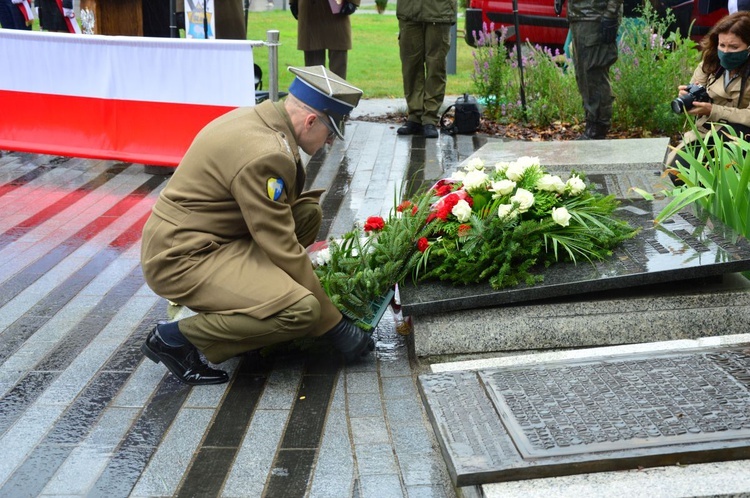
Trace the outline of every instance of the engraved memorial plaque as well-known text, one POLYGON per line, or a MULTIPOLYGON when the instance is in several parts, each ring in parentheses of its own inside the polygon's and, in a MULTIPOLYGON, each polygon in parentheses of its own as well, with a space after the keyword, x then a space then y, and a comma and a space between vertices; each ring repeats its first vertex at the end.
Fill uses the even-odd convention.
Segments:
POLYGON ((500 368, 475 372, 455 372, 420 375, 420 389, 455 485, 480 484, 500 481, 662 465, 738 459, 750 457, 750 346, 622 356, 617 358, 551 363, 540 366, 500 368))

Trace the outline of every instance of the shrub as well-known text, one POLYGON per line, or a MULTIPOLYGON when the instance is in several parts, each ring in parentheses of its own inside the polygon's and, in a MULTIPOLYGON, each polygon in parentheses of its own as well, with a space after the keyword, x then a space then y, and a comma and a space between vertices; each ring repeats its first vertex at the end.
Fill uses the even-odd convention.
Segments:
MULTIPOLYGON (((701 57, 694 42, 675 33, 666 36, 669 19, 660 20, 651 6, 646 6, 640 18, 627 20, 621 29, 618 45, 619 57, 611 72, 612 86, 615 97, 612 125, 613 129, 637 131, 646 136, 652 134, 676 136, 684 126, 684 119, 672 112, 669 104, 677 94, 677 86, 688 82, 701 57)), ((514 46, 509 52, 505 47, 506 29, 496 32, 491 24, 475 35, 478 47, 473 51, 474 69, 472 76, 475 92, 485 107, 485 117, 498 123, 523 122, 532 126, 546 127, 555 122, 576 123, 583 121, 584 114, 572 67, 572 61, 563 54, 538 46, 524 45, 522 58, 526 107, 522 107, 520 73, 514 46)))
POLYGON ((681 38, 677 32, 667 36, 667 21, 659 20, 651 7, 647 6, 639 19, 631 19, 623 27, 618 44, 619 58, 611 72, 613 92, 616 97, 613 112, 613 127, 622 130, 638 130, 674 137, 682 130, 684 118, 671 112, 670 103, 677 95, 677 86, 688 83, 692 74, 700 59, 700 54, 695 48, 695 41, 681 38))
POLYGON ((507 53, 504 46, 507 29, 503 26, 497 33, 493 24, 488 25, 484 24, 482 31, 472 33, 476 42, 476 47, 472 54, 474 61, 474 66, 472 77, 475 92, 485 107, 486 116, 491 119, 497 120, 501 114, 499 98, 501 96, 510 76, 510 69, 507 63, 507 53))

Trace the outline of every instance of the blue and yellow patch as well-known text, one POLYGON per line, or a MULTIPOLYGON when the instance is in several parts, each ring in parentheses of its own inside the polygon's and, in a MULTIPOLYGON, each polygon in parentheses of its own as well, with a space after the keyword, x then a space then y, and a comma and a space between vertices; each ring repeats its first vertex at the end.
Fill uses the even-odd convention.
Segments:
POLYGON ((268 196, 271 200, 276 201, 280 198, 284 188, 284 181, 280 178, 274 178, 272 177, 267 179, 267 192, 268 196))

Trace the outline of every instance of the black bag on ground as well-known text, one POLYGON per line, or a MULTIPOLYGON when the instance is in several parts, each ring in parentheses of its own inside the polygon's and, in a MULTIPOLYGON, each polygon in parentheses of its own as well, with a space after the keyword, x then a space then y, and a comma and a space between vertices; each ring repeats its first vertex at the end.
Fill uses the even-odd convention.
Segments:
POLYGON ((477 102, 475 98, 466 93, 457 99, 455 103, 447 108, 443 113, 440 119, 441 130, 446 133, 451 134, 470 134, 475 132, 479 129, 481 113, 477 102))

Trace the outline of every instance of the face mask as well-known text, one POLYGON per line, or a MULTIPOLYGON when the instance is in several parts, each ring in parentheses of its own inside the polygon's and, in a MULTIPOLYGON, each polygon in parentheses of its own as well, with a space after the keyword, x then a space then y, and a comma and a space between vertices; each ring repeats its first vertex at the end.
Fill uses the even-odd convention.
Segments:
POLYGON ((718 56, 721 66, 727 70, 732 70, 737 68, 744 64, 748 57, 749 53, 747 50, 740 51, 736 52, 724 52, 718 49, 718 56))

